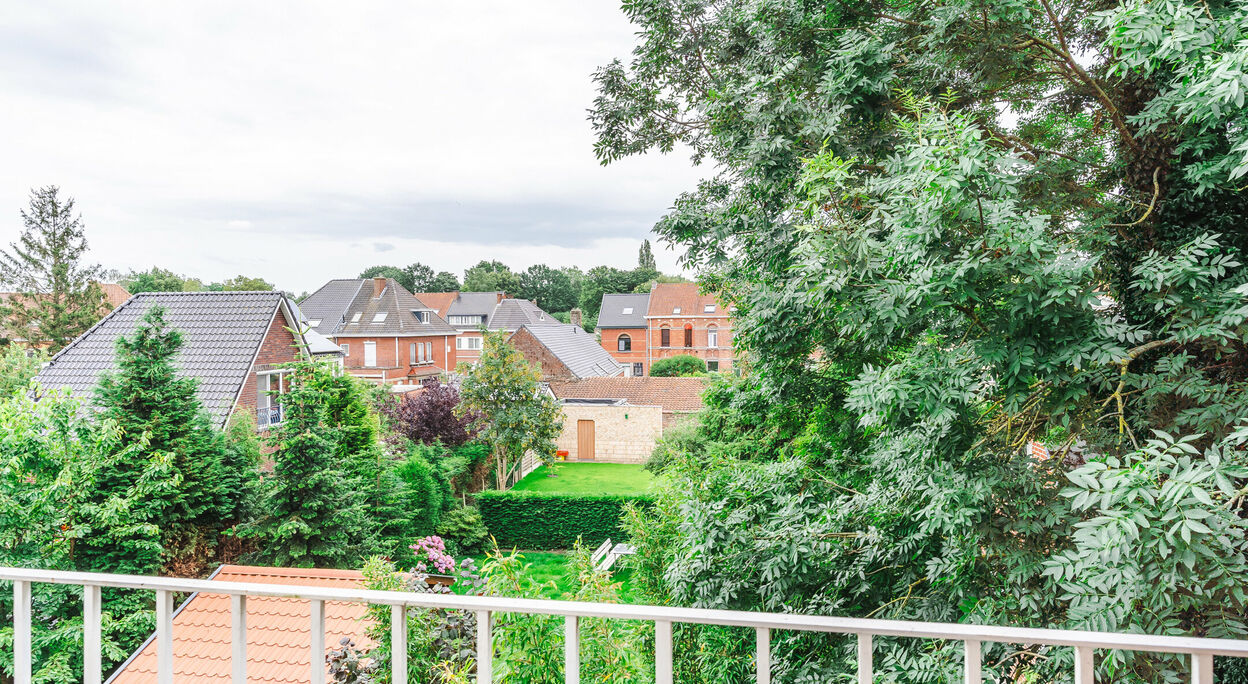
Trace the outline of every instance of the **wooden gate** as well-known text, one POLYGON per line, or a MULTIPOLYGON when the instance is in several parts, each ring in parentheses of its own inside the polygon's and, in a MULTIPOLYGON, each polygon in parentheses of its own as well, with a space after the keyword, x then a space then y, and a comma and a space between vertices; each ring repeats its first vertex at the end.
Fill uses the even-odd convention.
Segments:
POLYGON ((593 420, 577 420, 577 433, 578 445, 577 456, 578 460, 593 460, 595 456, 595 424, 593 420))

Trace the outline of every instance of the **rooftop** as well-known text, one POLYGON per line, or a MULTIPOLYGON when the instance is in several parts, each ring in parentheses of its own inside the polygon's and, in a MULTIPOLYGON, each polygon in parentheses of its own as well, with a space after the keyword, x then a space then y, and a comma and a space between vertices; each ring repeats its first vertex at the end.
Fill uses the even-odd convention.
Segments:
POLYGON ((629 293, 627 294, 604 294, 602 300, 596 327, 600 329, 615 328, 643 328, 647 326, 645 318, 649 307, 650 293, 629 293))
POLYGON ((331 281, 305 299, 300 305, 304 315, 317 333, 328 337, 359 336, 406 337, 456 334, 456 329, 447 324, 437 311, 427 305, 392 278, 378 279, 341 279, 331 281))
POLYGON ((595 336, 588 333, 578 326, 557 323, 553 325, 525 325, 520 328, 526 330, 555 356, 578 378, 619 375, 623 373, 625 367, 614 359, 598 342, 595 336))
POLYGON ((713 295, 701 294, 697 283, 658 283, 650 293, 647 317, 652 318, 658 317, 725 316, 729 314, 713 295))
POLYGON ((665 413, 696 412, 702 408, 701 396, 706 386, 706 379, 698 377, 594 377, 571 381, 550 383, 551 392, 559 400, 622 400, 632 405, 645 406, 660 405, 665 413))

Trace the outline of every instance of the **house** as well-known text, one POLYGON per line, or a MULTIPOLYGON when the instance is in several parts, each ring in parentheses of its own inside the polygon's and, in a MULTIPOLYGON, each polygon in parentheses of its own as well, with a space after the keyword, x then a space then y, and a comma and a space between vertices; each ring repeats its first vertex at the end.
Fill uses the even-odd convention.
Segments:
POLYGON ((543 381, 566 380, 624 375, 625 366, 617 361, 600 345, 595 337, 578 326, 567 324, 550 325, 546 324, 532 325, 524 324, 510 336, 508 341, 522 353, 528 361, 539 368, 543 381))
POLYGON ((420 293, 415 296, 433 306, 458 333, 456 343, 457 363, 471 364, 479 360, 483 342, 482 329, 492 332, 498 331, 512 333, 523 326, 564 325, 529 300, 512 298, 502 292, 445 292, 441 293, 420 293))
POLYGON ((679 355, 691 355, 703 359, 711 372, 732 370, 734 362, 731 311, 726 309, 714 296, 701 294, 697 283, 657 283, 649 295, 646 317, 647 356, 646 373, 655 361, 679 355))
POLYGON ((600 336, 602 346, 619 362, 627 365, 627 374, 640 377, 649 374, 649 353, 646 315, 648 311, 650 293, 631 293, 627 294, 603 294, 596 329, 600 336))
MULTIPOLYGON (((104 295, 97 315, 101 317, 122 304, 130 297, 130 293, 121 285, 114 283, 97 283, 104 295)), ((14 330, 7 320, 0 320, 0 341, 6 340, 10 343, 29 348, 47 348, 50 343, 46 340, 28 340, 31 330, 14 330)), ((10 302, 27 301, 21 293, 13 292, 0 292, 0 310, 4 309, 10 302)))
POLYGON ((344 368, 349 374, 384 384, 401 385, 420 385, 438 378, 455 367, 457 355, 455 346, 458 332, 432 308, 391 278, 339 279, 330 281, 302 301, 300 307, 312 330, 338 344, 344 353, 344 368))
MULTIPOLYGON (((279 683, 306 683, 311 681, 311 652, 309 648, 310 601, 287 597, 252 596, 246 600, 246 680, 279 683)), ((173 681, 232 683, 232 647, 231 596, 198 592, 191 595, 174 611, 171 630, 174 668, 173 681)), ((226 565, 219 568, 209 579, 216 582, 286 585, 340 589, 365 589, 363 574, 353 570, 274 568, 226 565)), ((361 649, 374 645, 367 633, 372 624, 367 615, 368 606, 362 603, 326 601, 324 605, 325 644, 327 651, 338 648, 341 638, 349 638, 361 649)), ((157 681, 157 647, 154 634, 108 678, 107 684, 147 684, 157 681)))
POLYGON ((630 377, 618 376, 549 382, 549 391, 561 404, 564 417, 563 428, 556 442, 558 451, 566 452, 568 460, 626 463, 643 463, 648 460, 658 440, 668 428, 701 409, 705 379, 697 377, 630 377))
POLYGON ((115 369, 115 345, 117 338, 131 334, 149 309, 158 305, 165 310, 164 321, 183 334, 183 345, 175 361, 180 375, 196 379, 200 402, 219 427, 224 427, 232 415, 242 412, 254 414, 261 431, 282 421, 280 394, 284 386, 282 366, 299 358, 307 345, 296 305, 281 292, 150 292, 134 295, 54 356, 36 378, 43 390, 69 389, 75 396, 91 397, 101 374, 115 369))

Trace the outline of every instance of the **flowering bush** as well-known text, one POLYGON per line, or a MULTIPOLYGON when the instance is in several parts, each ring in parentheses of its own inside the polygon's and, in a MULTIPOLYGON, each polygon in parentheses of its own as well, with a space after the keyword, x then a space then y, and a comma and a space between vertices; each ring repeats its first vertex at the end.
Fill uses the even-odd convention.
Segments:
POLYGON ((418 560, 416 569, 423 572, 429 567, 426 562, 439 573, 448 574, 455 570, 456 563, 455 559, 447 553, 444 541, 436 535, 432 535, 423 538, 409 546, 418 560))

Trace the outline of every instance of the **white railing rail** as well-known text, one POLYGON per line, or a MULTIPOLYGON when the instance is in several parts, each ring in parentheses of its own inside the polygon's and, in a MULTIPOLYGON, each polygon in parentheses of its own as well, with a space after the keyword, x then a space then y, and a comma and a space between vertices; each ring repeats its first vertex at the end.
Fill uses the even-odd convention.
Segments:
POLYGON ((981 684, 981 645, 986 642, 1074 647, 1076 684, 1093 684, 1094 651, 1108 649, 1190 655, 1192 684, 1213 684, 1213 655, 1248 657, 1248 640, 1237 640, 866 619, 636 605, 276 585, 125 575, 0 568, 0 581, 12 581, 14 601, 14 684, 30 684, 32 663, 31 634, 31 595, 34 582, 84 586, 84 684, 101 683, 100 588, 122 588, 155 591, 157 611, 156 644, 159 684, 172 684, 175 654, 172 646, 173 593, 200 593, 231 596, 232 618, 232 681, 246 683, 246 599, 255 596, 307 599, 311 606, 311 683, 323 684, 326 678, 325 601, 391 605, 391 636, 395 641, 392 679, 395 684, 406 684, 406 607, 465 610, 475 612, 478 622, 478 683, 490 683, 492 670, 491 615, 500 612, 565 616, 565 682, 579 684, 579 618, 602 618, 654 622, 656 684, 672 684, 672 624, 681 623, 747 627, 756 630, 757 683, 770 684, 770 642, 772 630, 792 630, 857 635, 859 684, 871 684, 873 636, 958 640, 964 643, 966 684, 981 684))

